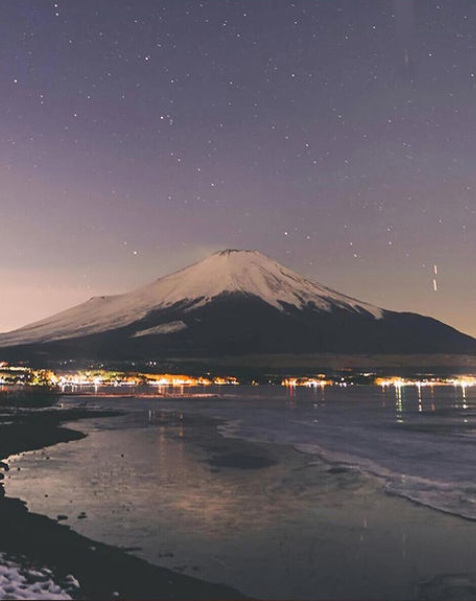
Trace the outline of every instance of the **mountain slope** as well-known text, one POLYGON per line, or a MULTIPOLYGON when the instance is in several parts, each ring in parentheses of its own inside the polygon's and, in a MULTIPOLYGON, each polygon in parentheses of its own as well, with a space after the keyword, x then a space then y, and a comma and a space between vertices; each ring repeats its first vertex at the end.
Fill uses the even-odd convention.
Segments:
POLYGON ((256 251, 227 251, 218 252, 193 265, 126 294, 95 298, 49 318, 0 336, 0 357, 27 357, 33 354, 44 353, 53 356, 111 359, 151 358, 166 355, 192 355, 294 352, 394 352, 403 353, 424 352, 463 353, 476 352, 476 340, 430 318, 414 314, 388 311, 354 299, 313 282, 256 251))

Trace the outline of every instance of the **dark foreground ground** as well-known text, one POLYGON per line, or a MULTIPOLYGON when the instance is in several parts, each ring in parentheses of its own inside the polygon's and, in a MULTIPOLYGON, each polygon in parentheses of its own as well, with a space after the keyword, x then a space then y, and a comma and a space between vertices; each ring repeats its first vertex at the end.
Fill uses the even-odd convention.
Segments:
MULTIPOLYGON (((232 599, 244 598, 239 592, 227 586, 209 583, 155 566, 113 547, 92 541, 72 531, 69 527, 37 514, 30 513, 20 500, 6 497, 0 482, 0 553, 6 553, 34 565, 50 567, 58 581, 62 581, 71 574, 80 582, 80 590, 76 598, 91 599, 232 599)), ((60 423, 91 417, 115 415, 109 411, 100 413, 87 410, 27 410, 16 408, 5 408, 0 406, 0 480, 8 466, 8 456, 56 444, 84 438, 81 433, 62 427, 60 423)))

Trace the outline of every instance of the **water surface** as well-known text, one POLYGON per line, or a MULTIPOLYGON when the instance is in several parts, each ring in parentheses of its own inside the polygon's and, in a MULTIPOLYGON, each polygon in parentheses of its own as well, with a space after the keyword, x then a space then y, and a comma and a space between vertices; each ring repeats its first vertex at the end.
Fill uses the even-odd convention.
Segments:
MULTIPOLYGON (((86 400, 92 406, 117 407, 129 413, 118 417, 77 422, 72 426, 88 433, 87 439, 25 454, 11 463, 22 470, 8 472, 7 494, 25 499, 30 509, 54 517, 67 516, 65 523, 91 538, 121 546, 150 561, 209 580, 226 582, 250 595, 269 598, 332 599, 410 599, 441 596, 451 592, 454 599, 473 598, 476 575, 476 523, 458 516, 475 517, 476 474, 474 468, 476 418, 474 390, 448 387, 392 389, 364 387, 289 391, 274 387, 213 389, 210 396, 191 398, 99 398, 86 400), (451 515, 410 502, 408 498, 455 514, 451 515)), ((67 397, 65 405, 84 403, 84 398, 67 397)))

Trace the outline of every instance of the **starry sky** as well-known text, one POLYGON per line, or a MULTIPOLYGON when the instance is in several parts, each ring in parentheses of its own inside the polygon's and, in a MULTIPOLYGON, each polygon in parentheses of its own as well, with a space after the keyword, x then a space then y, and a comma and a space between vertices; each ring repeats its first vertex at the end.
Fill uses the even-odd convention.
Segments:
POLYGON ((224 248, 253 249, 264 253, 320 283, 387 309, 426 313, 476 337, 476 2, 469 0, 0 0, 0 331, 6 331, 47 316, 97 295, 126 292, 224 248))

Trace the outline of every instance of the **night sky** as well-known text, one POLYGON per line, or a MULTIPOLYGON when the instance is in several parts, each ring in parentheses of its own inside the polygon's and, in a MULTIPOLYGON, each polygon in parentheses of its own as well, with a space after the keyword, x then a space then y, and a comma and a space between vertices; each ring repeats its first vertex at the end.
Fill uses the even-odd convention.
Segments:
POLYGON ((0 332, 47 316, 99 294, 126 292, 224 248, 254 249, 264 253, 320 283, 384 308, 427 313, 476 337, 476 4, 475 0, 117 0, 0 0, 0 332))

